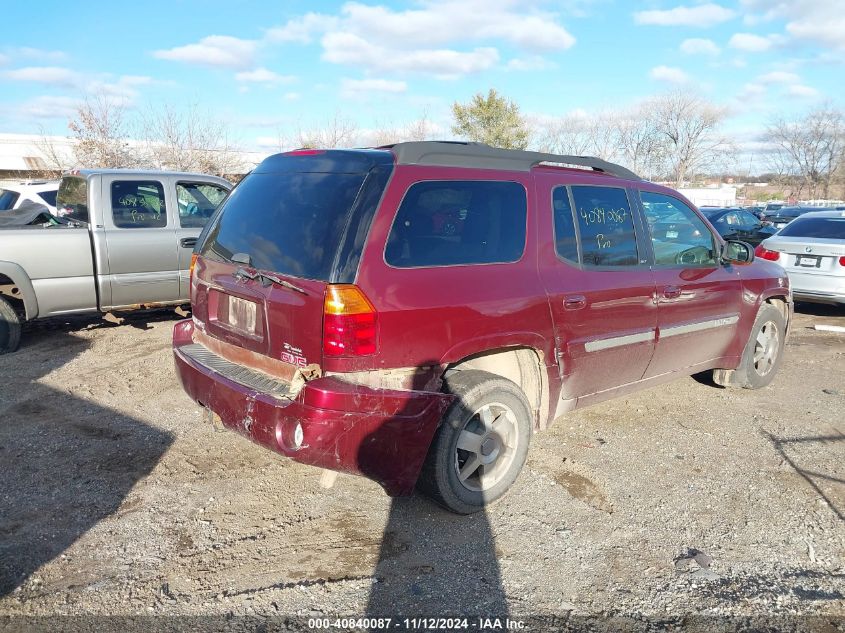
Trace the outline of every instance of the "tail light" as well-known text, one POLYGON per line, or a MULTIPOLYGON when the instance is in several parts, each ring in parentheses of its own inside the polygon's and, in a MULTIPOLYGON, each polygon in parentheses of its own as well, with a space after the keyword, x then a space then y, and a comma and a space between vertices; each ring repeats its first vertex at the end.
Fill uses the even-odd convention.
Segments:
POLYGON ((331 284, 327 288, 324 305, 323 351, 326 356, 337 357, 373 355, 377 348, 377 313, 368 299, 357 286, 344 284, 331 284))
POLYGON ((845 267, 845 256, 841 256, 838 261, 840 266, 841 266, 845 267))
POLYGON ((761 244, 756 247, 755 252, 755 256, 762 259, 770 261, 778 261, 781 253, 777 251, 767 250, 769 249, 764 248, 762 244, 761 244))
POLYGON ((189 271, 189 279, 190 283, 189 287, 193 290, 194 280, 194 273, 198 255, 196 253, 192 253, 190 262, 189 271))

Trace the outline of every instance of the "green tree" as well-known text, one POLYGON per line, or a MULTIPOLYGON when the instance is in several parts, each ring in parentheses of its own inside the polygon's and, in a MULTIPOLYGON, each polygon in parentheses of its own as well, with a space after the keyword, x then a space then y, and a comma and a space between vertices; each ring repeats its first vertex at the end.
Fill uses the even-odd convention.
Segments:
POLYGON ((510 149, 525 149, 528 145, 531 134, 527 124, 520 112, 518 105, 502 96, 494 89, 490 89, 486 97, 482 93, 475 94, 469 104, 453 103, 452 108, 454 120, 452 133, 472 141, 482 142, 495 147, 510 149))

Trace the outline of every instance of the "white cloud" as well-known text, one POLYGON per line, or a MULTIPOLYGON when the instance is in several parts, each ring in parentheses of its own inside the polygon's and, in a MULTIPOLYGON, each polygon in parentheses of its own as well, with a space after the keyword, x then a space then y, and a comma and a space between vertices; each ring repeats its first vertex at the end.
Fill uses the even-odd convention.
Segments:
POLYGON ((67 59, 67 55, 64 51, 42 49, 30 47, 20 47, 11 50, 10 54, 15 57, 21 57, 40 60, 57 62, 67 59))
POLYGON ((788 84, 800 82, 799 76, 794 73, 779 71, 775 71, 764 74, 757 78, 758 82, 766 84, 788 84))
POLYGON ((681 43, 680 48, 681 52, 688 55, 706 55, 715 56, 720 53, 720 49, 711 39, 697 38, 690 38, 685 40, 681 43))
POLYGON ((43 67, 26 67, 3 72, 2 76, 8 79, 16 81, 23 81, 66 86, 71 86, 75 85, 79 82, 80 78, 79 74, 67 68, 51 66, 45 66, 43 67))
POLYGON ((537 55, 520 58, 513 58, 506 64, 505 69, 513 71, 529 71, 546 70, 557 67, 554 63, 541 56, 535 56, 537 55))
POLYGON ((63 96, 54 96, 46 95, 37 97, 23 104, 21 109, 24 114, 34 118, 45 119, 66 119, 76 114, 78 106, 82 103, 79 99, 63 96))
POLYGON ((381 79, 367 79, 359 80, 344 78, 341 83, 341 94, 345 96, 358 96, 367 93, 374 93, 400 94, 407 91, 407 84, 403 81, 396 81, 381 79))
POLYGON ((308 13, 301 17, 289 20, 286 24, 268 30, 266 36, 269 41, 280 42, 291 42, 308 43, 312 41, 314 35, 328 31, 337 25, 337 17, 314 13, 308 13))
POLYGON ((10 61, 8 56, 1 54, 0 55, 0 66, 7 65, 10 61))
POLYGON ((732 48, 749 52, 764 52, 770 49, 780 39, 775 35, 763 36, 747 33, 736 33, 730 39, 728 45, 732 48))
POLYGON ((689 82, 689 77, 685 72, 678 68, 663 65, 652 68, 649 74, 652 79, 677 84, 689 82))
POLYGON ((776 19, 786 20, 786 32, 797 39, 806 40, 816 45, 820 45, 839 50, 845 50, 845 16, 841 0, 741 0, 742 6, 750 12, 748 18, 751 23, 776 19))
POLYGON ((236 68, 248 68, 254 65, 254 58, 258 42, 227 36, 211 35, 201 39, 198 43, 186 45, 164 50, 155 50, 152 55, 156 58, 215 67, 236 68))
POLYGON ((271 71, 263 67, 259 67, 250 71, 237 72, 235 76, 236 81, 248 83, 278 84, 294 82, 296 77, 288 75, 281 75, 273 71, 271 71))
POLYGON ((300 99, 301 98, 301 94, 297 92, 288 92, 284 94, 282 98, 287 101, 295 101, 300 99))
POLYGON ((801 84, 795 84, 789 86, 787 89, 787 94, 791 96, 805 98, 816 98, 820 93, 812 87, 801 84))
POLYGON ((337 16, 312 13, 290 20, 285 24, 267 31, 267 41, 284 41, 307 42, 319 34, 323 48, 322 59, 334 63, 355 66, 367 72, 414 72, 442 78, 453 78, 487 69, 499 62, 499 52, 494 46, 505 43, 531 55, 519 57, 509 66, 511 70, 524 70, 539 66, 538 53, 564 50, 574 45, 575 39, 559 21, 557 13, 539 10, 513 0, 465 0, 460 3, 448 0, 421 0, 417 9, 397 10, 381 5, 369 5, 354 1, 346 2, 337 16))
POLYGON ((634 19, 637 24, 668 26, 710 27, 734 19, 736 12, 714 3, 708 3, 691 7, 681 6, 666 10, 655 10, 639 11, 634 14, 634 19))
POLYGON ((364 67, 376 71, 393 71, 416 72, 430 74, 443 79, 449 79, 488 69, 498 63, 499 57, 496 48, 478 48, 472 51, 464 52, 447 49, 393 50, 371 43, 359 36, 349 33, 328 33, 322 40, 324 50, 323 59, 330 62, 364 67))

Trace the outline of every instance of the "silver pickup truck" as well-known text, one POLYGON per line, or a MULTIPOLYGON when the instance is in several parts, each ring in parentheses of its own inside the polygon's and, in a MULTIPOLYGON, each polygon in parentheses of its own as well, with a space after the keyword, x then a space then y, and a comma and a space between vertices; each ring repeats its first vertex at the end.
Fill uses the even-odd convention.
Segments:
POLYGON ((124 170, 77 170, 63 176, 57 196, 57 213, 71 222, 67 225, 0 228, 0 353, 15 351, 19 345, 22 321, 59 315, 127 310, 187 303, 189 295, 189 273, 192 251, 200 232, 216 208, 233 186, 226 180, 208 175, 172 172, 124 170))

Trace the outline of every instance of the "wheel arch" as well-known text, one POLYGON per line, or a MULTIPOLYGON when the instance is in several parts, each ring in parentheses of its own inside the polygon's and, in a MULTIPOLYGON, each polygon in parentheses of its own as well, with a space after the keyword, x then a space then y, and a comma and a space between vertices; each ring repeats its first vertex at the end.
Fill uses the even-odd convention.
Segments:
POLYGON ((445 363, 444 376, 452 372, 473 369, 487 372, 514 382, 524 393, 531 407, 533 418, 533 430, 542 430, 550 424, 549 405, 549 381, 544 362, 545 353, 535 347, 526 345, 516 345, 504 347, 494 347, 469 354, 453 362, 445 363))
POLYGON ((32 283, 24 269, 19 265, 13 262, 6 262, 0 261, 0 295, 18 302, 23 307, 26 319, 30 320, 36 318, 38 314, 38 308, 37 297, 32 283))

